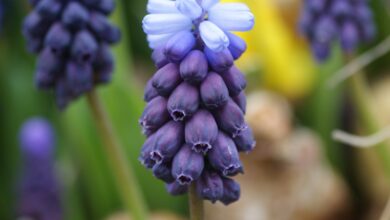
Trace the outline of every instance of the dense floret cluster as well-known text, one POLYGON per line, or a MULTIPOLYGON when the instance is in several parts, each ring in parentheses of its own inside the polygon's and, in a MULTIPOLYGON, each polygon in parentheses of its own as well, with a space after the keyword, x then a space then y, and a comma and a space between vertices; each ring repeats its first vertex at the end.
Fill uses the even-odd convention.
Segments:
POLYGON ((63 220, 61 199, 59 185, 54 170, 54 163, 53 154, 55 142, 54 134, 51 126, 46 120, 39 118, 34 118, 26 122, 23 126, 20 133, 20 141, 22 157, 22 175, 20 180, 18 211, 18 218, 23 219, 63 220))
POLYGON ((26 18, 23 27, 23 33, 27 41, 27 46, 30 51, 39 54, 35 78, 36 84, 39 88, 48 90, 53 89, 55 92, 57 104, 60 108, 65 108, 69 102, 73 100, 92 89, 95 85, 109 82, 113 68, 114 62, 113 57, 110 51, 109 45, 118 42, 120 38, 120 31, 108 21, 107 17, 115 8, 114 0, 29 0, 34 9, 26 18))
POLYGON ((305 36, 311 44, 312 50, 318 60, 323 61, 329 56, 333 41, 339 41, 343 50, 348 53, 353 51, 357 47, 359 43, 371 40, 375 35, 375 27, 373 23, 373 16, 366 0, 305 0, 300 22, 300 30, 305 36))
POLYGON ((148 102, 140 119, 140 123, 147 138, 141 152, 140 160, 144 166, 152 170, 155 176, 167 183, 167 189, 173 196, 186 193, 190 184, 196 183, 198 195, 202 198, 214 202, 218 200, 227 205, 239 199, 241 186, 229 177, 244 172, 238 153, 252 151, 255 144, 251 131, 244 119, 246 100, 244 92, 246 85, 245 77, 234 64, 234 60, 239 58, 246 48, 245 41, 228 31, 246 31, 251 29, 254 23, 253 16, 246 5, 237 3, 219 3, 215 0, 206 0, 202 1, 188 0, 167 1, 163 0, 149 0, 148 7, 149 14, 144 19, 143 24, 150 46, 154 50, 152 56, 158 70, 146 85, 144 100, 148 102))

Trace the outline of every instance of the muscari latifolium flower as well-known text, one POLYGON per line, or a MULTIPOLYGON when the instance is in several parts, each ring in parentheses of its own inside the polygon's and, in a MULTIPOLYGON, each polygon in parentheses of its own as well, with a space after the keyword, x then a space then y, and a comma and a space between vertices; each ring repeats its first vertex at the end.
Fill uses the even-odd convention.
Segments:
POLYGON ((22 172, 18 192, 18 202, 17 211, 18 219, 60 220, 62 219, 62 208, 60 190, 59 184, 55 175, 54 166, 54 155, 55 139, 53 130, 50 124, 45 119, 39 118, 33 118, 24 123, 21 129, 19 138, 20 142, 22 163, 22 172))
POLYGON ((372 39, 375 35, 376 30, 373 21, 373 15, 367 3, 368 0, 305 0, 300 22, 300 30, 311 44, 312 50, 316 58, 320 61, 326 60, 329 55, 333 42, 338 41, 345 52, 350 53, 362 42, 366 42, 372 39))
POLYGON ((251 131, 244 119, 246 100, 244 92, 246 85, 245 77, 234 64, 234 60, 239 58, 246 49, 246 43, 231 31, 248 31, 254 26, 254 17, 246 5, 239 3, 221 3, 217 0, 149 0, 147 7, 148 14, 143 21, 143 28, 147 35, 149 45, 153 50, 152 58, 158 69, 146 86, 144 99, 148 103, 140 119, 140 123, 147 138, 141 150, 140 160, 144 166, 152 170, 156 177, 166 182, 168 191, 174 196, 186 193, 190 184, 196 183, 197 193, 201 198, 215 202, 219 200, 226 205, 239 199, 241 186, 229 177, 244 172, 238 153, 251 151, 255 144, 251 131))
POLYGON ((38 88, 46 90, 54 90, 58 107, 63 109, 73 100, 92 89, 95 85, 107 83, 110 81, 114 63, 113 57, 108 46, 115 43, 120 40, 120 31, 108 21, 107 16, 111 14, 115 7, 115 0, 76 0, 72 1, 64 0, 29 0, 34 9, 25 19, 23 27, 23 33, 27 41, 27 46, 30 52, 39 54, 35 77, 35 81, 38 88))

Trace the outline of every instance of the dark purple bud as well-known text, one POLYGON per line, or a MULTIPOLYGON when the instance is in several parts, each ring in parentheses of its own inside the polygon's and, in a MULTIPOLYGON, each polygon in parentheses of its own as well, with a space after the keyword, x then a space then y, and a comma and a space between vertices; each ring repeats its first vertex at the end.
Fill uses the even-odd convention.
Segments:
POLYGON ((99 13, 95 12, 96 13, 91 13, 90 22, 90 26, 93 31, 98 37, 100 39, 110 44, 116 43, 120 40, 121 36, 120 30, 109 22, 104 14, 99 13))
POLYGON ((89 19, 89 13, 87 9, 81 4, 78 2, 69 2, 65 8, 63 13, 62 16, 62 23, 68 27, 77 30, 85 27, 89 19))
POLYGON ((66 77, 61 77, 63 78, 59 78, 56 82, 55 89, 56 103, 59 109, 62 110, 67 106, 72 99, 73 97, 72 92, 69 87, 65 78, 66 77))
POLYGON ((189 53, 180 64, 180 73, 182 78, 186 81, 190 83, 195 84, 202 82, 207 75, 208 71, 208 65, 207 60, 205 56, 202 52, 198 50, 194 50, 189 53))
POLYGON ((60 12, 62 7, 60 2, 51 0, 40 0, 38 4, 36 5, 35 9, 41 16, 46 18, 47 19, 54 19, 60 12))
POLYGON ((358 30, 355 24, 351 22, 346 22, 342 25, 341 29, 340 38, 342 48, 347 52, 352 52, 353 49, 355 49, 359 42, 359 35, 358 30))
POLYGON ((236 96, 231 98, 233 99, 233 100, 239 107, 243 112, 244 114, 246 113, 246 109, 247 101, 246 96, 244 91, 242 91, 236 96))
POLYGON ((60 23, 56 23, 50 28, 48 34, 46 35, 45 42, 45 46, 51 48, 52 52, 58 56, 62 55, 69 46, 70 46, 72 38, 71 33, 60 23))
POLYGON ((239 173, 243 172, 242 164, 241 164, 236 146, 232 139, 222 132, 219 132, 218 136, 216 140, 213 144, 212 148, 207 155, 209 163, 217 170, 221 172, 225 176, 233 176, 239 173))
POLYGON ((220 200, 224 205, 228 205, 236 201, 240 198, 240 185, 236 182, 233 180, 229 178, 223 178, 223 195, 221 199, 220 200))
POLYGON ((335 37, 337 34, 337 26, 333 18, 332 17, 322 16, 324 17, 320 17, 318 21, 316 26, 312 28, 314 28, 314 39, 318 42, 324 43, 328 43, 332 41, 335 37))
POLYGON ((200 87, 200 93, 203 104, 209 109, 214 109, 219 107, 223 105, 228 101, 229 97, 229 92, 225 83, 221 76, 213 72, 210 72, 202 83, 200 87))
POLYGON ((71 55, 77 62, 82 63, 89 63, 93 61, 96 55, 96 54, 98 47, 97 43, 95 39, 91 34, 89 31, 84 30, 79 32, 75 35, 75 36, 71 50, 71 55))
POLYGON ((98 5, 101 0, 80 0, 83 2, 88 6, 93 7, 97 5, 98 5))
POLYGON ((256 140, 255 142, 254 137, 251 129, 249 126, 238 135, 234 138, 233 139, 238 150, 238 151, 243 152, 249 152, 253 150, 256 145, 256 140))
POLYGON ((168 110, 167 109, 167 100, 160 96, 151 100, 147 105, 140 119, 139 118, 139 122, 143 129, 143 133, 146 135, 149 135, 160 128, 162 126, 170 119, 168 110))
POLYGON ((106 15, 108 15, 112 13, 112 12, 115 8, 115 1, 113 0, 100 0, 99 4, 97 5, 99 6, 96 6, 99 11, 106 15))
POLYGON ((153 167, 153 173, 155 177, 167 183, 170 183, 174 181, 174 179, 172 175, 171 169, 171 165, 170 165, 166 163, 163 163, 159 164, 155 164, 153 167))
POLYGON ((181 81, 181 79, 178 65, 171 63, 169 63, 157 71, 152 78, 152 84, 161 96, 169 96, 181 81))
POLYGON ((194 86, 185 82, 183 82, 173 91, 169 98, 167 107, 170 114, 172 118, 176 121, 182 121, 186 118, 191 116, 198 110, 199 104, 199 93, 198 88, 194 86))
POLYGON ((164 53, 168 59, 172 62, 178 62, 182 60, 194 47, 196 42, 195 38, 192 32, 188 31, 182 31, 172 36, 167 42, 164 49, 164 53))
POLYGON ((244 40, 238 36, 229 32, 226 32, 230 43, 228 48, 233 57, 234 60, 236 60, 241 57, 241 56, 246 50, 247 46, 244 40))
POLYGON ((50 48, 47 48, 43 50, 39 56, 38 60, 36 73, 35 78, 35 82, 38 88, 44 89, 48 89, 54 87, 55 82, 59 72, 63 68, 63 64, 61 59, 55 56, 50 48))
POLYGON ((181 195, 182 195, 188 192, 188 186, 186 185, 182 185, 180 184, 176 181, 173 182, 168 184, 166 184, 166 189, 170 194, 174 196, 181 195))
POLYGON ((152 79, 150 79, 147 83, 145 87, 144 94, 144 101, 148 102, 150 101, 154 98, 158 96, 158 94, 157 90, 153 87, 152 83, 152 79))
POLYGON ((26 33, 25 36, 26 40, 26 44, 27 50, 31 53, 37 53, 41 51, 43 46, 43 41, 41 37, 37 37, 30 35, 26 33))
POLYGON ((49 122, 42 118, 32 118, 23 124, 20 133, 19 138, 22 152, 26 158, 42 159, 45 160, 51 158, 53 155, 53 150, 55 143, 55 139, 53 130, 49 122))
POLYGON ((194 181, 198 179, 202 172, 204 167, 204 158, 202 154, 197 153, 193 151, 189 145, 184 145, 175 156, 172 163, 172 174, 176 181, 182 185, 189 185, 194 181))
POLYGON ((66 70, 66 77, 67 83, 71 90, 74 96, 77 97, 90 90, 93 88, 93 73, 92 68, 90 64, 81 64, 71 61, 67 63, 66 70))
POLYGON ((233 66, 229 69, 229 70, 221 74, 222 79, 223 78, 226 85, 229 91, 229 92, 232 97, 239 95, 239 93, 245 89, 247 85, 247 83, 245 77, 242 73, 237 67, 233 66))
POLYGON ((219 128, 228 133, 233 138, 240 134, 243 130, 247 128, 247 126, 244 120, 244 116, 242 111, 233 100, 229 100, 225 105, 218 109, 216 111, 214 115, 217 122, 219 126, 219 128))
POLYGON ((311 49, 313 53, 317 60, 321 62, 326 60, 330 53, 330 44, 328 43, 313 42, 311 45, 311 49))
POLYGON ((215 52, 210 49, 207 47, 205 47, 204 51, 208 61, 213 70, 219 73, 227 70, 234 64, 234 60, 232 55, 229 50, 230 49, 226 49, 220 52, 215 52))
POLYGON ((347 0, 336 0, 338 1, 333 1, 331 5, 330 12, 333 16, 340 18, 347 16, 354 15, 352 14, 354 9, 350 6, 352 6, 350 2, 347 0))
POLYGON ((171 160, 179 150, 183 143, 184 139, 184 127, 182 123, 178 122, 170 121, 158 130, 155 135, 155 140, 154 147, 151 153, 151 158, 157 163, 167 162, 171 160))
POLYGON ((309 10, 312 10, 314 12, 319 13, 325 10, 325 8, 327 4, 326 5, 327 1, 328 0, 306 0, 305 2, 307 5, 309 10))
POLYGON ((93 67, 95 72, 95 81, 99 83, 108 83, 111 79, 112 74, 114 66, 114 58, 112 53, 108 45, 107 45, 102 44, 99 48, 93 63, 93 67))
POLYGON ((218 127, 214 119, 213 115, 206 110, 198 110, 194 116, 186 123, 185 128, 185 140, 188 145, 196 152, 205 154, 212 148, 212 144, 216 139, 218 135, 218 127))
POLYGON ((152 53, 152 59, 154 62, 157 68, 160 68, 164 66, 169 63, 169 62, 164 53, 164 49, 162 48, 156 48, 152 53))
POLYGON ((41 37, 45 35, 47 31, 50 26, 50 22, 49 21, 45 19, 35 11, 32 11, 26 18, 24 21, 23 26, 23 30, 24 36, 29 37, 27 36, 41 37))
POLYGON ((209 200, 213 203, 222 198, 223 194, 223 182, 221 178, 218 173, 210 171, 205 170, 201 176, 197 181, 196 187, 198 196, 204 199, 209 200))
POLYGON ((141 163, 144 166, 149 169, 152 169, 156 163, 155 162, 151 157, 151 154, 154 148, 155 139, 155 135, 151 135, 151 136, 147 138, 144 144, 141 149, 141 153, 138 159, 141 163))

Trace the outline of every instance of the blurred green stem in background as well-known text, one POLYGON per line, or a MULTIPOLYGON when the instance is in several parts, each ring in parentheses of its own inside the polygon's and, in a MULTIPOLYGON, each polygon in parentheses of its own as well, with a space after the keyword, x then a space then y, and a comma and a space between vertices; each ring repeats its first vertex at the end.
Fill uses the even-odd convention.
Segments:
POLYGON ((87 94, 88 102, 94 117, 98 129, 104 142, 107 158, 112 168, 120 194, 124 202, 129 215, 133 216, 137 220, 147 220, 147 215, 146 206, 139 187, 135 177, 133 169, 125 156, 123 149, 115 135, 111 124, 96 91, 94 90, 87 94))
MULTIPOLYGON (((371 97, 369 87, 363 74, 361 73, 355 73, 348 81, 352 100, 354 104, 358 119, 360 123, 363 130, 368 133, 374 133, 381 129, 381 126, 379 120, 375 115, 375 112, 373 108, 372 95, 371 97)), ((374 146, 377 155, 381 161, 383 168, 387 176, 387 179, 390 180, 390 157, 387 143, 385 141, 374 146)))
POLYGON ((189 198, 190 216, 190 220, 203 220, 204 218, 204 207, 203 200, 197 195, 196 188, 196 184, 194 183, 190 185, 189 192, 189 198))

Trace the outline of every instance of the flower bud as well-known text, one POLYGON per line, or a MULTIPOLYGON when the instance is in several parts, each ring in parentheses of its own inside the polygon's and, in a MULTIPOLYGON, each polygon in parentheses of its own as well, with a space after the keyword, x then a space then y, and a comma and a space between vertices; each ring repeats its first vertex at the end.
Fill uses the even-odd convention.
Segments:
POLYGON ((55 18, 61 10, 61 6, 60 2, 51 0, 42 0, 36 5, 35 9, 40 15, 50 20, 55 18))
POLYGON ((110 82, 114 66, 114 58, 112 53, 109 47, 108 46, 103 44, 99 48, 96 54, 96 55, 95 59, 93 63, 93 67, 95 72, 95 81, 99 83, 106 83, 110 82))
POLYGON ((169 114, 167 110, 167 100, 160 96, 151 100, 147 105, 140 119, 139 118, 139 122, 143 129, 143 133, 146 135, 150 135, 152 133, 157 130, 169 120, 169 114))
POLYGON ((219 126, 219 128, 226 132, 231 136, 233 137, 233 138, 241 133, 241 131, 247 128, 247 125, 245 124, 243 112, 241 110, 232 100, 229 100, 225 105, 218 109, 216 111, 214 115, 217 122, 219 126))
POLYGON ((227 32, 227 35, 229 39, 230 43, 228 48, 233 57, 234 60, 236 60, 241 57, 241 56, 246 50, 247 46, 244 40, 238 36, 234 34, 227 32))
POLYGON ((201 22, 199 25, 199 34, 205 45, 207 49, 214 52, 219 53, 227 48, 229 44, 229 40, 225 33, 216 25, 212 22, 206 20, 206 21, 201 22))
POLYGON ((223 183, 221 178, 218 173, 211 171, 207 171, 205 170, 201 176, 197 181, 196 186, 198 196, 204 199, 209 200, 213 203, 222 198, 223 194, 223 183))
POLYGON ((175 156, 172 163, 172 174, 178 183, 182 185, 188 185, 194 181, 198 179, 202 172, 204 167, 204 159, 202 154, 197 153, 191 149, 191 147, 187 145, 184 145, 175 156))
POLYGON ((63 64, 61 59, 55 56, 50 48, 47 48, 43 50, 39 56, 38 60, 36 73, 35 78, 35 82, 38 88, 47 89, 51 88, 55 83, 56 79, 58 76, 58 72, 63 68, 63 64))
POLYGON ((229 92, 227 88, 225 83, 221 77, 221 76, 213 72, 210 72, 202 83, 200 87, 200 93, 203 104, 209 109, 214 109, 219 107, 223 105, 228 101, 229 97, 229 92))
POLYGON ((98 47, 97 43, 95 39, 91 34, 89 31, 84 30, 77 33, 74 38, 73 44, 71 50, 71 55, 73 59, 80 63, 92 62, 95 57, 98 47))
POLYGON ((182 123, 178 122, 170 121, 158 130, 155 135, 155 140, 154 147, 151 153, 151 158, 157 163, 167 162, 172 159, 179 150, 183 143, 184 139, 184 127, 182 123))
POLYGON ((78 2, 69 2, 67 6, 66 6, 62 15, 62 23, 66 26, 73 29, 74 30, 78 30, 85 27, 85 26, 89 20, 89 16, 90 16, 88 11, 83 5, 78 2))
POLYGON ((158 48, 154 50, 153 49, 152 55, 152 59, 154 62, 157 68, 161 68, 167 64, 169 63, 169 62, 164 53, 164 49, 162 48, 158 48))
POLYGON ((153 173, 155 177, 161 180, 162 180, 167 183, 170 183, 174 181, 174 179, 171 173, 171 166, 167 163, 163 163, 159 164, 155 164, 153 167, 153 173))
POLYGON ((23 32, 26 37, 29 36, 39 37, 39 38, 44 36, 49 28, 50 26, 50 22, 46 19, 45 19, 39 14, 35 11, 33 11, 28 15, 24 21, 23 26, 23 32))
POLYGON ((246 96, 244 91, 242 91, 236 96, 231 98, 233 99, 233 100, 239 107, 243 112, 244 114, 246 113, 246 109, 247 101, 246 96))
POLYGON ((241 164, 236 146, 232 139, 222 132, 219 132, 218 136, 216 140, 212 145, 212 149, 208 152, 207 157, 209 162, 215 169, 219 171, 225 176, 233 176, 244 171, 241 164))
POLYGON ((210 49, 206 47, 205 47, 204 51, 209 63, 213 70, 219 73, 228 70, 231 66, 232 68, 234 60, 232 55, 228 49, 225 49, 219 52, 215 52, 210 49))
POLYGON ((144 94, 144 101, 148 102, 151 101, 151 100, 159 95, 157 91, 153 86, 152 83, 152 79, 150 79, 147 83, 145 87, 144 94))
POLYGON ((70 46, 72 38, 72 37, 69 31, 60 23, 55 23, 57 24, 52 25, 45 39, 45 46, 51 48, 52 52, 58 56, 62 55, 66 49, 70 46))
POLYGON ((171 63, 169 63, 160 69, 156 72, 152 79, 152 84, 153 86, 158 92, 161 96, 169 96, 171 93, 177 86, 181 81, 181 79, 178 65, 171 63))
POLYGON ((104 15, 96 12, 95 12, 91 14, 89 24, 93 32, 96 34, 99 39, 108 43, 111 44, 117 43, 120 40, 121 36, 120 30, 116 27, 112 25, 104 15))
POLYGON ((164 53, 168 59, 172 62, 178 62, 180 61, 194 48, 196 41, 191 31, 183 31, 174 35, 167 41, 164 49, 164 53))
POLYGON ((221 199, 220 200, 224 205, 228 205, 236 201, 240 198, 240 185, 236 182, 233 180, 229 178, 223 178, 223 195, 221 199))
POLYGON ((184 119, 189 117, 193 115, 197 110, 199 106, 199 93, 197 88, 196 87, 185 82, 183 82, 173 91, 168 100, 168 104, 167 107, 170 114, 172 118, 176 121, 183 121, 184 119))
POLYGON ((212 144, 216 139, 218 135, 218 127, 214 119, 213 115, 206 110, 198 110, 194 116, 186 123, 185 128, 185 140, 187 144, 191 147, 194 152, 206 154, 212 147, 211 143, 212 144))
POLYGON ((97 6, 97 9, 102 13, 106 15, 108 15, 112 13, 112 12, 115 8, 115 1, 113 0, 100 0, 100 1, 97 6))
POLYGON ((253 133, 251 128, 249 126, 245 129, 238 135, 234 138, 233 139, 238 150, 238 151, 243 152, 249 152, 253 150, 256 145, 256 141, 254 139, 253 133))
POLYGON ((355 25, 351 22, 346 22, 342 25, 341 29, 341 33, 340 38, 342 48, 347 52, 351 52, 357 46, 359 42, 359 33, 355 25))
POLYGON ((233 66, 227 71, 221 74, 222 78, 223 78, 226 85, 229 90, 229 92, 232 97, 236 96, 242 91, 246 88, 247 83, 245 77, 237 67, 233 66))
POLYGON ((66 77, 60 77, 56 82, 55 89, 56 103, 59 109, 62 110, 63 110, 74 97, 65 78, 66 77))
POLYGON ((155 141, 155 135, 150 135, 146 140, 143 146, 142 146, 140 155, 138 159, 141 163, 144 166, 149 169, 152 169, 156 163, 151 157, 152 156, 151 154, 153 150, 155 141))
POLYGON ((173 182, 168 184, 166 184, 166 189, 170 194, 175 196, 180 195, 182 195, 188 192, 188 186, 186 185, 182 185, 176 181, 173 182))
POLYGON ((197 50, 193 50, 187 55, 181 63, 180 66, 180 73, 182 78, 186 81, 190 83, 196 84, 202 82, 207 75, 208 71, 208 65, 207 60, 205 56, 201 51, 197 50))
POLYGON ((91 90, 93 87, 93 74, 91 65, 87 64, 81 64, 71 61, 67 63, 66 70, 66 76, 67 84, 72 86, 70 88, 72 92, 76 97, 86 92, 91 90))

